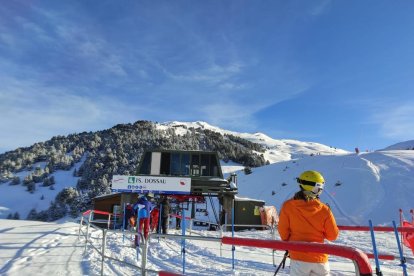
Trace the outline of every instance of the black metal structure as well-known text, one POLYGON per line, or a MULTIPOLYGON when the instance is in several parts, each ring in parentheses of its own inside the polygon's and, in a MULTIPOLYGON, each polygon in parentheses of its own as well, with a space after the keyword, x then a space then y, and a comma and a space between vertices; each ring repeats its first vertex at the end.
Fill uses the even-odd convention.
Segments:
POLYGON ((182 176, 191 177, 191 194, 198 195, 219 196, 224 194, 228 194, 232 195, 237 194, 237 188, 230 187, 230 181, 224 179, 221 168, 218 156, 216 152, 202 151, 165 150, 164 150, 157 150, 153 151, 146 151, 143 155, 136 175, 173 177, 182 176))

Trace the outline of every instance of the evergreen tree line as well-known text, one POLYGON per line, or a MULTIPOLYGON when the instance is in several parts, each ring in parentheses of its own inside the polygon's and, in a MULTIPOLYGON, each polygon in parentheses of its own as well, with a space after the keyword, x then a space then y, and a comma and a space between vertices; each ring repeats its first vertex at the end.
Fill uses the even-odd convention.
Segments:
POLYGON ((22 184, 28 186, 28 191, 33 193, 36 189, 36 185, 40 185, 53 187, 55 181, 52 174, 57 170, 69 170, 84 157, 81 167, 73 172, 74 176, 79 177, 76 187, 62 190, 51 204, 48 210, 39 212, 31 210, 28 219, 51 221, 67 215, 77 216, 81 212, 89 208, 92 198, 99 195, 110 193, 110 182, 113 174, 128 175, 136 174, 140 159, 145 150, 161 150, 165 149, 188 150, 200 150, 217 151, 221 160, 238 162, 248 168, 262 166, 266 164, 263 154, 265 150, 263 146, 232 135, 223 135, 217 132, 201 128, 188 128, 186 133, 178 135, 173 128, 161 129, 157 128, 155 123, 147 121, 138 121, 133 124, 119 124, 107 130, 92 132, 86 132, 64 136, 57 136, 45 142, 37 143, 30 147, 17 149, 0 155, 0 180, 8 182, 12 185, 20 185, 22 181, 13 174, 25 169, 33 171, 22 184), (45 162, 45 170, 34 166, 39 162, 45 162))

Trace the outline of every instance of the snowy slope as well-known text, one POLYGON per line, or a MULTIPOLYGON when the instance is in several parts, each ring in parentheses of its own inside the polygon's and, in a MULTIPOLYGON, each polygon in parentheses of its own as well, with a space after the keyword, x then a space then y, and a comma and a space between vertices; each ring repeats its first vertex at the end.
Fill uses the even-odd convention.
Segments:
POLYGON ((0 275, 89 275, 89 263, 83 261, 83 247, 77 240, 77 231, 78 225, 71 222, 62 223, 58 222, 54 223, 47 223, 34 221, 16 220, 0 220, 0 275))
MULTIPOLYGON (((76 187, 78 177, 73 177, 73 171, 78 169, 86 159, 85 156, 77 163, 76 163, 72 169, 68 171, 64 171, 60 170, 53 173, 55 180, 54 190, 51 190, 50 187, 43 187, 41 183, 36 184, 36 189, 33 193, 29 193, 26 187, 21 184, 11 186, 7 183, 0 184, 0 210, 0 218, 5 218, 10 214, 18 213, 20 215, 20 219, 26 219, 31 209, 35 208, 37 212, 48 209, 50 205, 51 201, 53 201, 58 193, 63 189, 69 187, 76 187)), ((15 176, 19 176, 23 180, 31 171, 24 170, 15 174, 15 176)), ((42 162, 34 164, 35 169, 37 166, 44 168, 46 164, 42 162)))
POLYGON ((401 142, 390 146, 385 148, 385 149, 382 150, 413 150, 414 148, 414 140, 410 140, 410 141, 401 142))
POLYGON ((265 200, 267 205, 273 205, 280 209, 283 201, 291 197, 299 189, 295 179, 305 170, 318 170, 324 175, 326 182, 325 190, 321 197, 322 201, 330 205, 339 223, 347 225, 367 225, 369 218, 377 224, 391 224, 392 220, 399 221, 399 208, 407 212, 414 207, 412 196, 414 192, 414 151, 378 151, 358 155, 354 154, 335 156, 311 156, 301 159, 277 163, 254 169, 252 174, 248 175, 238 172, 239 195, 265 200))

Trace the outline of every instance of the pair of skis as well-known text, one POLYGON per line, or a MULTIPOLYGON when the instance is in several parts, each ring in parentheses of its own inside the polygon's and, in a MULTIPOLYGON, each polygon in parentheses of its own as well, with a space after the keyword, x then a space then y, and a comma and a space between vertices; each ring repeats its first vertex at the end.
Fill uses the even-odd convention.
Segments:
MULTIPOLYGON (((408 276, 407 271, 406 264, 406 260, 403 254, 403 249, 402 249, 398 233, 398 230, 395 221, 392 221, 398 247, 400 260, 400 266, 402 266, 403 270, 403 274, 404 276, 408 276)), ((371 220, 369 220, 369 224, 371 235, 372 242, 373 246, 374 255, 376 267, 376 275, 380 275, 381 276, 383 275, 381 271, 380 266, 377 248, 376 245, 375 237, 374 232, 374 228, 371 220)))

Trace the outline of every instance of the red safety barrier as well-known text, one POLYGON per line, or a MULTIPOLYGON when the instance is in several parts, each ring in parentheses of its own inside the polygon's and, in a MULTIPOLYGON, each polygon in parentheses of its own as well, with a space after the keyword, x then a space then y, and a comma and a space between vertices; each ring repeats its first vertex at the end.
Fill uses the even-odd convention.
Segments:
POLYGON ((92 210, 88 210, 83 213, 81 214, 84 216, 88 215, 91 211, 92 210))
POLYGON ((267 248, 277 250, 291 250, 305 252, 310 252, 323 253, 342 257, 354 260, 358 267, 361 276, 365 276, 372 275, 372 271, 367 255, 358 249, 345 246, 341 246, 332 244, 312 243, 304 242, 289 242, 274 240, 264 240, 252 239, 240 238, 222 237, 222 243, 231 245, 244 246, 267 248))
POLYGON ((170 272, 163 271, 159 271, 159 274, 157 275, 162 276, 179 276, 183 274, 178 274, 170 272))
MULTIPOLYGON (((180 218, 181 220, 182 216, 174 214, 170 214, 170 217, 173 217, 180 218)), ((186 216, 185 219, 187 220, 191 220, 191 217, 186 216)))
POLYGON ((112 215, 112 213, 106 212, 105 211, 93 210, 93 213, 96 214, 108 215, 112 215))
MULTIPOLYGON (((387 260, 395 260, 395 256, 391 255, 378 255, 378 259, 387 260)), ((369 259, 373 259, 375 258, 374 254, 369 253, 365 253, 369 259)))
MULTIPOLYGON (((361 231, 370 231, 370 230, 369 226, 338 226, 339 230, 361 231)), ((392 227, 374 226, 374 231, 390 232, 394 232, 394 228, 392 227)), ((397 227, 398 232, 414 233, 414 228, 410 227, 397 227)))
MULTIPOLYGON (((114 216, 114 214, 112 213, 107 212, 103 211, 95 210, 88 210, 83 213, 81 214, 84 216, 89 215, 92 211, 95 214, 107 215, 111 215, 114 216)), ((119 214, 115 214, 115 216, 119 216, 119 214)))

